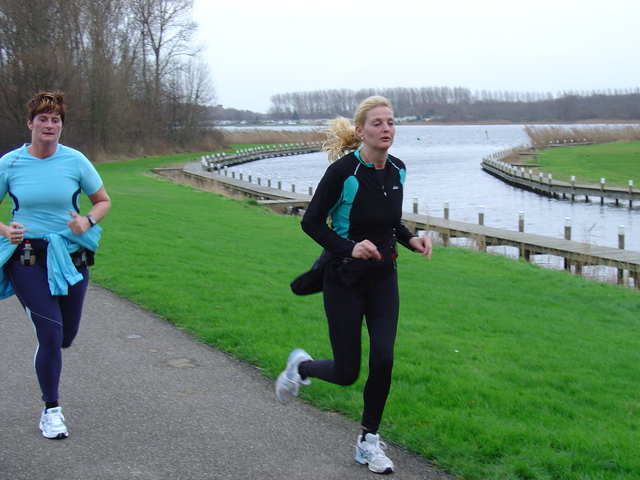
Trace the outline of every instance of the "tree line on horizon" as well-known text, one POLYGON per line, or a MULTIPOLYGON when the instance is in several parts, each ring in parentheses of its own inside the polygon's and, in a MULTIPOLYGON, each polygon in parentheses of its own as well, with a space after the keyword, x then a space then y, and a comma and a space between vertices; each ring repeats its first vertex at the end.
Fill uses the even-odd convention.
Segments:
POLYGON ((277 94, 271 97, 271 107, 266 117, 279 120, 316 119, 332 118, 338 115, 350 118, 358 104, 368 96, 378 94, 387 97, 393 105, 396 117, 412 117, 418 120, 430 120, 440 122, 479 122, 502 121, 518 123, 551 122, 576 122, 588 120, 619 121, 640 121, 640 87, 630 89, 583 92, 564 92, 560 94, 530 92, 484 91, 472 93, 469 89, 461 87, 426 87, 416 88, 363 89, 357 91, 346 89, 323 90, 277 94))
POLYGON ((6 152, 29 139, 26 123, 26 102, 38 91, 64 91, 69 108, 63 135, 63 143, 80 149, 89 155, 126 156, 166 153, 200 145, 204 151, 213 134, 204 126, 209 114, 206 106, 213 102, 215 95, 208 69, 203 62, 194 43, 193 0, 0 0, 0 126, 4 134, 0 139, 0 152, 6 152))

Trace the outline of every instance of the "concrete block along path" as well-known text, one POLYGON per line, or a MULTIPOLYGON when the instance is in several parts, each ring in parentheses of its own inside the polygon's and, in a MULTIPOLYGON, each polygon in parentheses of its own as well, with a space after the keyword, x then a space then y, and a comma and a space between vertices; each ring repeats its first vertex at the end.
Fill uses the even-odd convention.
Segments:
MULTIPOLYGON (((42 401, 33 366, 36 341, 33 329, 15 296, 0 302, 0 480, 130 480, 285 479, 326 480, 370 479, 380 477, 354 461, 354 447, 359 425, 338 415, 319 411, 297 400, 285 408, 276 401, 272 380, 262 377, 255 368, 201 343, 163 320, 102 288, 90 284, 79 335, 71 348, 64 351, 60 400, 71 436, 64 440, 48 440, 41 436, 38 425, 42 401)), ((397 466, 392 478, 403 479, 444 480, 453 478, 435 470, 421 458, 390 445, 388 453, 397 466)))

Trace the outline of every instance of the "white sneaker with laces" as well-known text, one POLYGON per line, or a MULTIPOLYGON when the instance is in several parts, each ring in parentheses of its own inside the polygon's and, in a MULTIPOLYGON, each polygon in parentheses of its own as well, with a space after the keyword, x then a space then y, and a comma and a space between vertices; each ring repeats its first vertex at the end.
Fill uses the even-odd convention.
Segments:
POLYGON ((68 437, 68 431, 65 425, 65 418, 61 411, 61 407, 56 407, 54 408, 44 409, 42 412, 39 426, 44 437, 50 439, 62 439, 68 437))
POLYGON ((362 440, 362 435, 359 435, 356 447, 356 453, 355 460, 362 465, 368 465, 369 470, 375 473, 392 473, 394 468, 393 462, 387 457, 384 451, 388 447, 385 443, 381 442, 378 434, 374 435, 367 432, 364 443, 362 440))
POLYGON ((312 359, 303 349, 295 349, 290 354, 287 360, 286 367, 280 374, 277 379, 275 385, 275 391, 278 401, 284 405, 289 404, 293 399, 293 397, 298 395, 299 388, 302 384, 304 386, 312 384, 308 378, 303 380, 298 372, 299 364, 305 361, 311 361, 312 359))

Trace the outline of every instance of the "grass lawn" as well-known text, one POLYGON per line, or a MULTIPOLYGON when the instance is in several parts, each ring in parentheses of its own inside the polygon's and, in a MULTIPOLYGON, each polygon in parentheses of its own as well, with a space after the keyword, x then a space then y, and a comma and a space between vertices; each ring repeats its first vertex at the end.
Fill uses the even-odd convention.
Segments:
POLYGON ((608 186, 628 187, 628 180, 633 180, 636 187, 640 186, 640 142, 626 142, 624 143, 612 143, 545 149, 538 156, 537 162, 541 165, 539 169, 546 173, 552 173, 555 180, 570 181, 572 175, 576 177, 576 182, 586 184, 600 184, 600 179, 604 177, 608 186))
MULTIPOLYGON (((640 370, 640 293, 561 272, 546 270, 522 261, 456 248, 437 247, 430 262, 404 249, 398 260, 401 296, 401 314, 392 389, 381 429, 382 437, 422 455, 436 465, 466 479, 636 479, 640 470, 640 370)), ((197 338, 257 366, 267 376, 275 379, 291 349, 301 346, 317 359, 331 355, 320 295, 297 297, 290 292, 289 281, 310 266, 321 249, 300 230, 299 218, 276 215, 260 207, 173 183, 147 173, 153 167, 190 161, 196 156, 176 156, 98 165, 114 208, 102 224, 104 231, 92 275, 93 281, 161 316, 197 338)), ((362 409, 361 396, 367 363, 356 386, 339 387, 317 380, 300 392, 302 400, 358 420, 362 409)), ((8 200, 2 204, 2 219, 8 219, 8 200)))

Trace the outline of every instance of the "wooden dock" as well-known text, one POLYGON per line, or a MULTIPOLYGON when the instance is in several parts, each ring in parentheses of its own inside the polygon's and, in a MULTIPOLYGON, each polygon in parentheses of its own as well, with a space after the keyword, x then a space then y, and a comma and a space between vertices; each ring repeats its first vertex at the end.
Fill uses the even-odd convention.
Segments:
MULTIPOLYGON (((489 246, 506 246, 518 248, 519 256, 529 261, 532 255, 549 255, 565 258, 565 269, 580 274, 583 266, 603 266, 616 268, 618 272, 618 282, 622 283, 625 270, 634 281, 635 288, 640 288, 640 253, 632 251, 561 239, 521 232, 506 230, 470 223, 405 212, 402 219, 409 228, 416 233, 421 230, 429 232, 437 232, 442 239, 445 246, 449 245, 451 238, 471 238, 482 251, 489 246)), ((200 162, 193 162, 185 165, 181 173, 188 178, 209 182, 214 182, 226 189, 251 197, 281 213, 295 214, 300 210, 306 209, 312 197, 311 193, 301 193, 289 192, 267 185, 259 184, 227 176, 217 171, 204 171, 200 162)))
POLYGON ((227 167, 268 158, 287 156, 317 152, 321 150, 322 142, 308 142, 306 143, 276 144, 268 146, 240 149, 230 154, 223 153, 211 154, 202 156, 201 161, 202 169, 209 172, 220 171, 227 167))
POLYGON ((295 214, 300 210, 305 210, 313 196, 307 191, 307 193, 288 192, 268 184, 268 180, 262 179, 255 179, 261 183, 250 182, 246 180, 224 175, 223 171, 217 170, 210 171, 202 169, 200 162, 193 162, 185 165, 182 171, 183 175, 189 178, 214 182, 220 187, 228 191, 240 194, 254 199, 260 203, 268 206, 279 213, 288 214, 295 214))
POLYGON ((592 197, 600 198, 600 202, 604 203, 605 198, 614 199, 617 205, 621 201, 627 201, 630 209, 634 202, 640 201, 640 190, 633 187, 633 181, 629 182, 628 188, 606 186, 605 182, 598 186, 583 184, 578 184, 574 181, 566 182, 554 180, 550 174, 546 178, 541 174, 535 175, 521 166, 515 166, 504 162, 499 159, 485 158, 481 164, 483 170, 509 184, 530 191, 547 196, 573 200, 577 197, 583 197, 587 202, 592 197))
POLYGON ((452 238, 463 237, 473 239, 479 248, 483 250, 490 246, 508 246, 517 248, 520 256, 529 261, 532 255, 550 255, 565 258, 565 267, 568 271, 573 266, 577 273, 581 273, 582 266, 604 266, 616 268, 619 272, 618 278, 621 279, 624 270, 628 271, 630 277, 634 278, 635 285, 639 288, 640 262, 640 253, 632 251, 567 240, 521 232, 500 229, 464 222, 410 213, 403 213, 403 220, 408 227, 414 231, 421 230, 437 232, 443 239, 446 246, 452 238))

